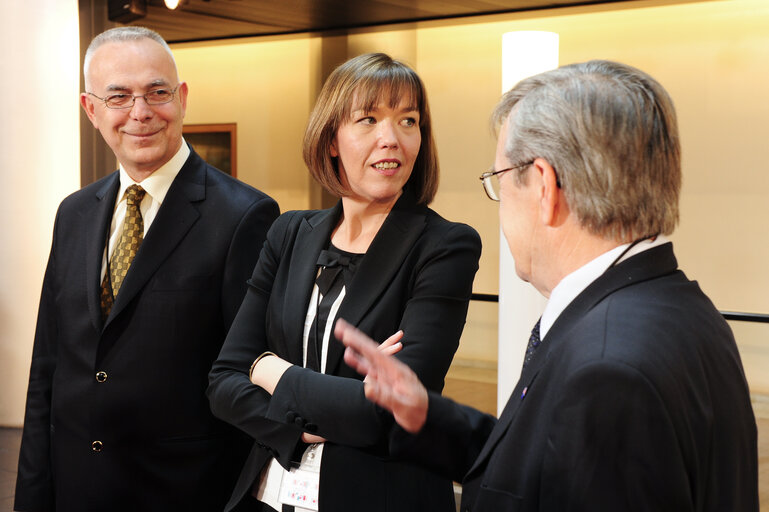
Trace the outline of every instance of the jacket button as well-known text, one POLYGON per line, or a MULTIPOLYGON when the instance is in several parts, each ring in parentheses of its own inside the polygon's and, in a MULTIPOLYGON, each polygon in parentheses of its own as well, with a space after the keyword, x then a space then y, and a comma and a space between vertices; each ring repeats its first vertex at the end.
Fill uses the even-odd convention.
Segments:
POLYGON ((286 421, 289 423, 293 423, 295 420, 297 416, 298 415, 294 412, 290 411, 286 413, 286 421))
POLYGON ((305 423, 305 419, 300 416, 296 416, 294 420, 295 425, 300 426, 298 427, 303 427, 305 423))
POLYGON ((103 447, 103 443, 102 442, 97 440, 92 443, 92 450, 97 453, 102 451, 103 447))
POLYGON ((103 371, 100 371, 96 373, 96 381, 100 383, 102 383, 106 381, 108 377, 107 373, 103 371))

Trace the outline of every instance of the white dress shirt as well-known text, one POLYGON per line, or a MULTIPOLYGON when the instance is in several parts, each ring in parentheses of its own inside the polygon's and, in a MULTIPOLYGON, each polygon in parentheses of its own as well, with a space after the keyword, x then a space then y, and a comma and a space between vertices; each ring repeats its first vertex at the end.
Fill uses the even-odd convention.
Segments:
POLYGON ((171 185, 189 156, 190 150, 185 141, 182 139, 182 145, 175 155, 166 163, 138 184, 130 178, 121 163, 119 171, 120 185, 117 193, 115 207, 112 218, 110 229, 109 243, 104 253, 100 281, 104 279, 107 266, 107 258, 112 255, 121 235, 126 213, 127 203, 125 195, 126 189, 133 185, 140 185, 146 192, 140 206, 144 229, 144 237, 148 231, 171 185))

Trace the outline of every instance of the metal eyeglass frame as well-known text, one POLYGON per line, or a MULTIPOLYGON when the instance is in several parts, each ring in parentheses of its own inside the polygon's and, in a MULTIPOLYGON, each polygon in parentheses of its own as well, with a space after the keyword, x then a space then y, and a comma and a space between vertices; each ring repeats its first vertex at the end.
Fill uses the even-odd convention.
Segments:
POLYGON ((175 94, 179 87, 179 83, 178 85, 169 91, 171 95, 167 101, 158 102, 154 101, 148 101, 147 95, 158 91, 159 90, 168 90, 164 88, 155 89, 144 94, 138 95, 133 95, 121 93, 108 96, 102 98, 88 91, 87 94, 103 102, 106 108, 115 109, 124 109, 133 108, 134 105, 137 98, 143 98, 147 105, 161 105, 169 103, 173 101, 175 97, 175 94), (132 97, 130 104, 122 106, 110 106, 108 102, 113 96, 123 96, 123 95, 132 97))

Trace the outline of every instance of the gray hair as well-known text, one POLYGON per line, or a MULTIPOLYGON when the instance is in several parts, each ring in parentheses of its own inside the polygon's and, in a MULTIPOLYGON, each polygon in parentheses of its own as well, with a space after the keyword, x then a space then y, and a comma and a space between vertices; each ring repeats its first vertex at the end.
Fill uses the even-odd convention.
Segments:
MULTIPOLYGON (((576 214, 581 226, 590 232, 607 239, 629 241, 648 236, 672 233, 679 219, 678 201, 681 185, 680 145, 673 102, 663 87, 649 75, 633 67, 614 62, 598 60, 569 65, 525 79, 503 96, 491 119, 498 126, 510 117, 511 121, 504 152, 512 164, 521 164, 540 157, 548 161, 556 171, 569 207, 576 214)), ((517 184, 523 184, 525 168, 516 173, 517 184)))
POLYGON ((175 60, 172 52, 167 43, 160 34, 148 28, 137 26, 123 26, 110 29, 103 32, 96 36, 91 42, 87 49, 84 59, 83 71, 87 89, 89 86, 89 69, 91 60, 95 51, 104 44, 118 42, 138 41, 144 39, 149 39, 154 41, 161 45, 168 53, 175 65, 175 60))

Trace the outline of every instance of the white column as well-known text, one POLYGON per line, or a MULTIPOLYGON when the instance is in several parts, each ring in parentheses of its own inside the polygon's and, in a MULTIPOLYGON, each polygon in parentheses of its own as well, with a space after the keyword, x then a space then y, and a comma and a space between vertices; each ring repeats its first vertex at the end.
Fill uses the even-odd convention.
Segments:
POLYGON ((22 424, 34 330, 43 274, 49 250, 56 207, 62 198, 79 187, 79 41, 77 0, 0 1, 0 46, 4 55, 0 59, 0 111, 5 116, 0 126, 0 269, 0 426, 18 426, 22 424))
MULTIPOLYGON (((506 241, 500 230, 499 306, 498 373, 497 406, 499 414, 502 410, 519 378, 526 346, 531 329, 542 312, 546 301, 531 285, 520 280, 515 273, 515 264, 506 241)), ((558 66, 558 34, 550 32, 528 31, 520 31, 503 34, 502 91, 506 92, 522 79, 558 66)))

